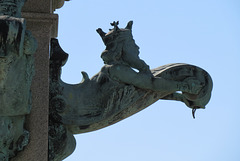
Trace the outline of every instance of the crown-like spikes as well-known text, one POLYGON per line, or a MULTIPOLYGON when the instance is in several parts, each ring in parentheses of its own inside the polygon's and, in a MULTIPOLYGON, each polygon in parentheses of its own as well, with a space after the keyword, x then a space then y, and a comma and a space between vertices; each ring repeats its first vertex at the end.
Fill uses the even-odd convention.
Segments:
POLYGON ((120 21, 112 21, 114 22, 109 24, 112 24, 110 25, 114 27, 112 30, 111 28, 109 33, 105 33, 101 28, 99 28, 96 30, 97 32, 101 37, 105 45, 111 41, 116 38, 117 35, 118 37, 120 33, 120 37, 121 36, 125 35, 123 36, 130 35, 128 34, 131 33, 133 22, 134 21, 129 21, 127 25, 124 29, 120 29, 118 28, 119 22, 120 21), (130 32, 128 31, 130 30, 130 32))
POLYGON ((120 28, 118 28, 119 22, 118 20, 117 22, 113 21, 113 23, 109 23, 112 25, 110 26, 114 26, 113 30, 116 31, 120 28))

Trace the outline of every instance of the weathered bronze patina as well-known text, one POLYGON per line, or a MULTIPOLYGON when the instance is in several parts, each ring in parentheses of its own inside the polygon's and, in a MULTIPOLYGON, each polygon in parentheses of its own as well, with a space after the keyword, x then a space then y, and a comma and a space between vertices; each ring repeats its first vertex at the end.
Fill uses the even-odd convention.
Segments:
POLYGON ((33 54, 36 49, 36 42, 29 31, 26 30, 25 20, 21 16, 21 9, 25 1, 26 0, 0 0, 0 161, 6 161, 10 158, 16 155, 17 152, 23 150, 23 147, 28 144, 28 139, 29 135, 28 131, 24 127, 25 119, 25 115, 30 114, 31 104, 31 92, 30 90, 32 78, 34 71, 33 58, 33 54))
POLYGON ((142 110, 160 99, 167 100, 175 100, 183 102, 195 112, 196 109, 204 109, 210 98, 212 87, 212 80, 209 74, 199 67, 187 64, 182 64, 178 63, 161 66, 155 69, 150 70, 148 65, 144 61, 139 58, 139 49, 134 40, 132 34, 132 21, 130 21, 125 28, 118 28, 118 22, 112 22, 113 29, 109 33, 104 33, 100 28, 96 30, 100 35, 106 47, 101 56, 105 64, 99 72, 90 79, 86 72, 82 72, 83 78, 82 82, 78 84, 68 84, 63 82, 60 78, 62 66, 66 63, 68 56, 61 48, 58 43, 57 39, 52 39, 51 44, 50 69, 50 102, 49 147, 49 160, 61 160, 71 154, 75 148, 75 141, 73 134, 84 133, 100 129, 113 124, 126 118, 142 110))

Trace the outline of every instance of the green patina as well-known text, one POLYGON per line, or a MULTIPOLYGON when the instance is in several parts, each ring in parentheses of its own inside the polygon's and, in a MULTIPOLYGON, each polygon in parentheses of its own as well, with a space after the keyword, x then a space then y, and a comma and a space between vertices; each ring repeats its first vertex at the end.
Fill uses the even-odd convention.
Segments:
POLYGON ((30 32, 26 30, 26 26, 25 21, 21 16, 21 9, 24 3, 24 0, 8 0, 4 1, 0 1, 0 71, 0 161, 6 161, 10 158, 16 155, 17 152, 23 150, 23 147, 28 144, 29 136, 29 132, 24 128, 25 120, 25 115, 29 114, 31 109, 31 94, 30 90, 32 79, 34 72, 34 63, 33 54, 35 51, 37 46, 36 41, 32 36, 30 32))
POLYGON ((101 56, 105 64, 97 74, 90 79, 86 72, 82 72, 83 76, 83 81, 78 84, 70 84, 64 83, 61 79, 61 68, 66 63, 68 56, 61 48, 58 43, 57 39, 52 39, 51 43, 50 66, 50 96, 49 100, 50 104, 49 141, 49 160, 56 161, 64 159, 74 151, 76 144, 73 134, 85 133, 103 128, 109 126, 130 116, 142 110, 160 99, 167 100, 173 100, 180 101, 184 103, 195 112, 195 109, 204 108, 210 99, 212 88, 212 81, 210 76, 207 72, 200 68, 192 65, 179 63, 166 65, 150 70, 148 65, 139 57, 139 48, 135 43, 132 33, 132 27, 133 23, 131 20, 125 28, 118 28, 118 22, 113 22, 111 25, 115 27, 107 33, 103 32, 100 28, 96 30, 100 35, 106 47, 101 56))

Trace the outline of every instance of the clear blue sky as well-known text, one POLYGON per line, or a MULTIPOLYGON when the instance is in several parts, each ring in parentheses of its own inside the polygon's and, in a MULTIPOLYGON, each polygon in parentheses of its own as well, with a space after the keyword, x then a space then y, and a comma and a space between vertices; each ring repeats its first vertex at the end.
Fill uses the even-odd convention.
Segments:
POLYGON ((64 161, 190 161, 240 161, 240 155, 240 93, 240 0, 234 0, 146 0, 123 0, 119 1, 107 0, 73 0, 65 3, 64 7, 56 11, 59 16, 59 40, 63 49, 70 54, 69 59, 63 70, 62 79, 68 83, 79 83, 82 78, 80 72, 85 71, 91 76, 97 73, 103 65, 100 55, 105 48, 104 44, 95 30, 100 27, 107 32, 110 27, 109 23, 118 20, 123 28, 129 20, 134 20, 133 36, 140 49, 140 57, 153 68, 170 63, 187 63, 196 65, 208 71, 212 77, 214 84, 211 101, 204 110, 197 110, 196 119, 192 119, 191 110, 180 102, 168 101, 161 100, 144 110, 129 118, 109 127, 94 132, 76 135, 77 147, 74 153, 64 161))

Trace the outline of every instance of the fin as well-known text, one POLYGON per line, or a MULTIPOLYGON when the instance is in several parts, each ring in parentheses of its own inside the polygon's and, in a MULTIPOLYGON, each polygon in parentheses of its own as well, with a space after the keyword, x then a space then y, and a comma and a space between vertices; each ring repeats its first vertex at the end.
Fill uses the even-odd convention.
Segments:
POLYGON ((82 83, 83 83, 90 80, 88 74, 86 72, 82 71, 81 73, 83 77, 83 78, 81 82, 82 83))

